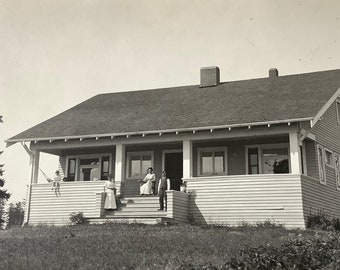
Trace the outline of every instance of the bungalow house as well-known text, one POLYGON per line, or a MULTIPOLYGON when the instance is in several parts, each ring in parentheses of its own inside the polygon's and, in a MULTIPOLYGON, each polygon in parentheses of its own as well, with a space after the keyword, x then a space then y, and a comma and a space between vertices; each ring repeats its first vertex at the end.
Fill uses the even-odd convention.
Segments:
POLYGON ((262 222, 268 220, 286 225, 291 228, 304 228, 309 215, 321 212, 340 219, 340 70, 334 70, 286 76, 279 76, 277 69, 269 69, 269 77, 239 81, 220 82, 219 67, 205 67, 200 70, 200 85, 187 86, 97 95, 62 113, 7 140, 8 145, 16 143, 29 143, 33 159, 31 178, 28 188, 28 200, 25 219, 28 224, 66 224, 71 212, 81 211, 92 222, 104 222, 108 220, 125 220, 139 222, 152 222, 171 219, 184 222, 193 221, 205 223, 237 225, 242 222, 262 222), (138 180, 142 178, 148 166, 153 166, 158 180, 164 168, 171 180, 172 190, 168 191, 168 211, 158 212, 157 196, 138 197, 138 180), (59 192, 52 191, 50 183, 37 183, 40 153, 47 153, 59 156, 59 169, 67 181, 61 182, 59 192), (103 210, 104 192, 104 181, 109 173, 114 176, 120 205, 116 211, 103 210), (187 192, 179 191, 182 180, 187 183, 187 192))

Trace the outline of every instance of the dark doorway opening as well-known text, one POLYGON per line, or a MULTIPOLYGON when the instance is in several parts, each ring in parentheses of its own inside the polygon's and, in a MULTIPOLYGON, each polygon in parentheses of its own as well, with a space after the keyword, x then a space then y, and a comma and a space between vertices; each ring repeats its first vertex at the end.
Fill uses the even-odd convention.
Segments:
POLYGON ((174 190, 180 190, 180 186, 182 182, 183 172, 183 156, 182 152, 175 152, 171 153, 165 153, 164 158, 164 168, 166 172, 167 176, 170 180, 171 184, 171 189, 174 190))

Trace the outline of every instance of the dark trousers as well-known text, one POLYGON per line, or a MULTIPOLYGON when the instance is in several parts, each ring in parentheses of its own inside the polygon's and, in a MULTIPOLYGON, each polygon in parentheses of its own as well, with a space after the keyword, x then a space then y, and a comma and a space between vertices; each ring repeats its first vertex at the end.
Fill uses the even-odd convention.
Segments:
POLYGON ((164 210, 164 201, 165 203, 165 207, 167 206, 166 203, 167 199, 166 190, 164 189, 160 189, 159 194, 159 199, 160 209, 163 210, 164 210))

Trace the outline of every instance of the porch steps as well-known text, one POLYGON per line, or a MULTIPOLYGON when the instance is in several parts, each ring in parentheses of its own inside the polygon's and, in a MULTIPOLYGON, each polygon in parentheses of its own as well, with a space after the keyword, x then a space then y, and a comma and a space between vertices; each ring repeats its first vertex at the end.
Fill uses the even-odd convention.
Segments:
POLYGON ((129 194, 129 196, 131 195, 135 196, 139 195, 140 191, 140 185, 138 181, 138 179, 128 179, 128 180, 124 182, 124 194, 129 194))
POLYGON ((152 195, 150 196, 126 196, 120 199, 117 210, 104 210, 104 216, 100 218, 89 218, 88 221, 93 224, 114 223, 124 223, 128 224, 132 223, 153 224, 161 224, 173 222, 171 218, 167 218, 167 211, 156 211, 159 207, 159 200, 158 196, 152 195))

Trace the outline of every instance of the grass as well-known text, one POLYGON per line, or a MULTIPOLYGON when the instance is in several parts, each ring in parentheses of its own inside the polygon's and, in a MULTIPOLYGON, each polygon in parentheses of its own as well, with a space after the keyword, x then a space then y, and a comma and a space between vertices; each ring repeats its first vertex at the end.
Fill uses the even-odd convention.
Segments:
POLYGON ((170 225, 106 224, 104 225, 85 225, 65 227, 36 227, 18 228, 0 231, 0 269, 33 269, 37 270, 54 269, 179 269, 229 269, 224 267, 227 261, 240 256, 241 250, 246 246, 279 248, 289 240, 302 238, 310 241, 327 232, 305 231, 288 231, 283 228, 262 226, 257 227, 247 226, 242 226, 238 228, 233 228, 214 226, 170 225))

